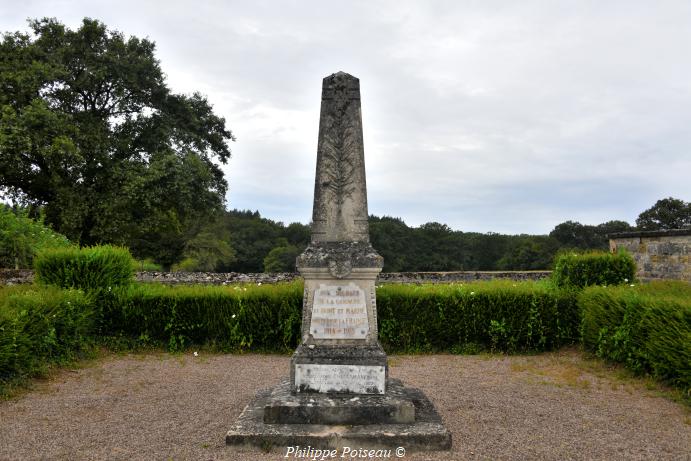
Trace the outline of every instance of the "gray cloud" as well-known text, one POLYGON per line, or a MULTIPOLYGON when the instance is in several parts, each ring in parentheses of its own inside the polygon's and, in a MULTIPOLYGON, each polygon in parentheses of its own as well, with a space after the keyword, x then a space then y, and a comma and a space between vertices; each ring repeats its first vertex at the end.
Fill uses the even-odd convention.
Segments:
POLYGON ((25 17, 55 16, 73 27, 85 16, 95 17, 126 33, 156 40, 159 57, 174 91, 205 93, 238 137, 227 172, 230 207, 258 209, 268 217, 286 222, 310 220, 321 78, 341 69, 361 78, 370 213, 398 216, 413 226, 435 220, 465 231, 521 233, 544 233, 568 218, 594 225, 612 219, 633 220, 657 200, 670 195, 687 200, 691 197, 691 130, 691 62, 686 57, 691 39, 691 3, 683 1, 542 2, 372 1, 137 2, 47 1, 1 2, 0 30, 26 29, 25 17))

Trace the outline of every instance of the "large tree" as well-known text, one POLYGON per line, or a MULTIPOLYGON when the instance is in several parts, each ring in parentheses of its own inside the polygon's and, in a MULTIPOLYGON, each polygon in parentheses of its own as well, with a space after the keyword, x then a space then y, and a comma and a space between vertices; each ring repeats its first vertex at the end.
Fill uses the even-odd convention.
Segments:
POLYGON ((198 233, 201 224, 223 207, 227 184, 218 163, 226 163, 230 156, 228 145, 233 136, 205 98, 197 93, 190 95, 174 94, 167 86, 151 41, 125 36, 96 20, 84 19, 79 29, 71 30, 54 19, 30 20, 31 33, 6 33, 0 43, 0 194, 22 203, 45 208, 46 222, 56 230, 83 244, 110 242, 129 245, 140 256, 152 256, 167 266, 180 259, 188 241, 198 233))
POLYGON ((637 227, 642 230, 657 230, 678 229, 691 228, 691 203, 678 199, 669 197, 657 201, 651 208, 642 212, 636 220, 637 227))

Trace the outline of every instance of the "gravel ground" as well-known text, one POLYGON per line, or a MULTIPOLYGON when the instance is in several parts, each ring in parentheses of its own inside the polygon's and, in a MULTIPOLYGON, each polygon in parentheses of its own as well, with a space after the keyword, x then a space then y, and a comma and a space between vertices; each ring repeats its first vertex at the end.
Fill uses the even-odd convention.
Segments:
MULTIPOLYGON (((424 391, 437 408, 454 439, 451 452, 406 454, 405 460, 514 459, 691 460, 691 412, 683 406, 656 395, 644 381, 620 378, 597 363, 584 360, 576 350, 533 356, 463 356, 443 355, 390 357, 390 375, 424 391)), ((260 355, 209 355, 202 353, 198 356, 157 354, 112 356, 81 369, 60 371, 47 382, 39 382, 32 391, 10 401, 0 402, 0 459, 97 459, 284 460, 285 448, 269 453, 228 448, 224 443, 225 433, 259 388, 270 387, 288 374, 289 357, 260 355)))

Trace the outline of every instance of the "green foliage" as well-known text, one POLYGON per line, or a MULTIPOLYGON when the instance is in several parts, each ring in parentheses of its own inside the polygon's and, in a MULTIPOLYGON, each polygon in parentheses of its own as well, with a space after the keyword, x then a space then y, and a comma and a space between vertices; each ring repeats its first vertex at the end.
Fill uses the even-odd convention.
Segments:
POLYGON ((52 248, 66 248, 72 246, 66 237, 54 232, 43 224, 42 220, 35 221, 29 217, 26 209, 18 209, 14 210, 4 204, 0 204, 0 267, 20 269, 31 267, 35 254, 40 251, 52 248))
POLYGON ((285 351, 295 347, 299 339, 302 307, 302 283, 295 283, 259 286, 251 285, 228 287, 200 286, 181 286, 171 287, 155 284, 134 284, 115 289, 104 297, 103 304, 105 329, 113 334, 122 334, 164 344, 171 350, 178 350, 190 344, 211 344, 227 350, 249 349, 256 350, 285 351))
POLYGON ((55 287, 20 286, 0 289, 0 394, 5 384, 13 380, 38 375, 45 371, 47 365, 53 363, 62 364, 73 360, 79 353, 89 351, 93 343, 93 333, 95 318, 93 311, 93 301, 82 292, 74 290, 61 290, 55 287))
POLYGON ((152 258, 167 267, 182 259, 187 242, 196 236, 204 222, 223 208, 227 184, 218 162, 225 163, 231 155, 227 145, 234 137, 225 127, 225 120, 215 114, 207 100, 199 94, 183 95, 171 93, 155 54, 155 43, 107 29, 102 22, 86 18, 75 31, 52 19, 30 21, 31 34, 18 32, 5 34, 0 41, 0 194, 28 204, 45 207, 46 223, 80 245, 110 243, 129 246, 139 258, 152 258))
MULTIPOLYGON (((389 352, 429 351, 455 351, 489 349, 504 351, 535 351, 550 349, 575 342, 579 336, 580 317, 576 307, 576 294, 573 290, 559 289, 547 283, 482 282, 465 285, 387 285, 377 289, 380 340, 389 352)), ((226 350, 244 349, 270 351, 284 351, 294 348, 299 342, 302 311, 303 284, 299 282, 266 286, 249 285, 229 287, 180 286, 172 287, 154 284, 134 284, 114 289, 102 296, 104 332, 164 345, 174 351, 193 344, 211 344, 226 350)))
POLYGON ((555 283, 559 286, 585 287, 591 285, 615 285, 634 281, 636 268, 634 259, 626 252, 611 253, 599 252, 576 253, 566 251, 557 256, 552 277, 555 283))
POLYGON ((545 283, 527 282, 493 281, 468 284, 432 285, 385 285, 377 289, 377 307, 381 342, 388 351, 453 351, 482 348, 509 352, 546 350, 575 342, 578 337, 579 315, 576 309, 576 294, 571 290, 562 290, 545 283))
MULTIPOLYGON (((301 253, 310 241, 310 235, 309 226, 298 223, 293 223, 286 227, 280 222, 276 222, 261 217, 259 212, 234 210, 223 213, 219 226, 229 234, 230 244, 235 252, 235 258, 229 262, 219 264, 216 270, 231 272, 262 272, 264 268, 264 260, 275 247, 297 247, 297 254, 301 253)), ((294 259, 291 265, 289 271, 294 271, 294 259)), ((280 267, 286 267, 281 262, 280 267)), ((285 249, 280 251, 285 254, 285 249)))
POLYGON ((636 221, 637 227, 642 230, 662 230, 691 228, 691 203, 678 199, 669 197, 657 201, 650 209, 646 210, 640 214, 636 221))
POLYGON ((162 271, 162 266, 156 263, 150 258, 146 258, 142 260, 135 260, 133 267, 134 271, 162 271))
POLYGON ((583 312, 582 337, 584 346, 601 357, 622 363, 635 372, 646 373, 667 381, 681 388, 691 397, 691 285, 684 282, 654 282, 639 286, 591 287, 583 291, 578 298, 578 303, 583 312))
POLYGON ((508 245, 506 252, 497 263, 497 268, 503 270, 544 270, 550 266, 558 247, 557 242, 552 238, 545 236, 537 236, 522 235, 518 236, 512 236, 508 245))
POLYGON ((296 246, 288 244, 286 240, 284 245, 278 246, 272 249, 264 259, 264 272, 295 272, 296 260, 301 251, 296 246))
POLYGON ((133 279, 135 262, 126 248, 105 245, 85 248, 50 249, 39 253, 35 259, 34 266, 36 279, 39 283, 53 285, 64 288, 76 288, 88 291, 108 290, 114 287, 131 283, 133 279))

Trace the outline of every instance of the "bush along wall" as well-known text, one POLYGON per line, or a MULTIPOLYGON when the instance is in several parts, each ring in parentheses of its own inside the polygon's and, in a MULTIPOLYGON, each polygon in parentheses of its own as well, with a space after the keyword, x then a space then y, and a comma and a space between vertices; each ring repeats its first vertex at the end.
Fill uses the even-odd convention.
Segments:
POLYGON ((38 283, 57 286, 64 288, 75 288, 90 291, 108 290, 118 286, 127 285, 133 281, 135 262, 127 248, 106 245, 83 248, 74 248, 52 249, 40 252, 34 260, 35 278, 38 283))
POLYGON ((635 261, 628 253, 622 251, 617 253, 593 252, 582 253, 572 252, 565 252, 558 255, 555 259, 555 265, 552 277, 553 281, 559 286, 570 286, 582 288, 593 285, 615 285, 633 282, 636 270, 635 261))
MULTIPOLYGON (((572 290, 555 288, 544 282, 482 282, 465 285, 388 285, 377 289, 380 340, 388 352, 434 351, 463 352, 485 349, 501 351, 533 351, 549 349, 577 341, 580 321, 576 305, 576 293, 572 290)), ((211 343, 223 349, 245 349, 269 351, 288 351, 295 348, 300 338, 303 285, 301 281, 267 286, 206 287, 192 286, 165 287, 153 284, 138 284, 117 288, 103 298, 104 330, 132 338, 166 344, 173 350, 193 344, 211 343)))
POLYGON ((90 350, 93 343, 93 335, 95 318, 92 300, 82 292, 77 290, 62 290, 56 287, 23 286, 19 287, 7 287, 0 290, 0 394, 5 383, 17 378, 34 376, 43 373, 49 364, 55 363, 62 364, 72 360, 81 353, 90 350))
POLYGON ((498 351, 541 351, 576 342, 578 337, 579 316, 576 305, 576 292, 569 289, 559 289, 545 282, 525 282, 494 281, 466 284, 436 285, 385 285, 377 288, 377 305, 380 339, 385 348, 391 352, 434 351, 469 352, 486 349, 498 351))
POLYGON ((226 350, 247 349, 265 351, 286 351, 294 348, 299 340, 302 309, 302 282, 261 286, 251 285, 229 287, 209 286, 180 286, 172 287, 155 284, 137 284, 116 288, 102 297, 104 330, 116 335, 121 334, 146 342, 163 343, 171 350, 178 350, 192 344, 207 344, 226 350))
POLYGON ((683 282, 653 282, 645 285, 610 287, 592 287, 583 291, 578 298, 578 303, 583 312, 582 336, 584 347, 594 352, 600 357, 622 363, 636 373, 646 373, 666 381, 682 389, 691 399, 691 285, 683 282))

